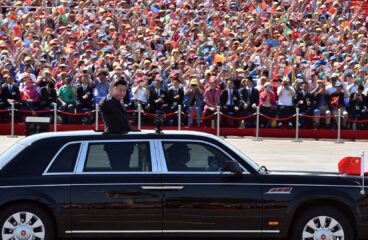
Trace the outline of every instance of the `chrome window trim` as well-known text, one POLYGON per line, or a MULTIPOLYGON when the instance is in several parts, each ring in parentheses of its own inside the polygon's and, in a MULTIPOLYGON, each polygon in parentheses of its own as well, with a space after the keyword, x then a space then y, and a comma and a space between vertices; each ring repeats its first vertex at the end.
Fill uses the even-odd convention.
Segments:
POLYGON ((161 167, 160 172, 162 174, 168 172, 167 166, 166 163, 165 155, 163 149, 162 143, 161 140, 155 140, 157 154, 157 158, 161 167))
POLYGON ((66 234, 85 234, 96 233, 96 234, 100 233, 104 234, 129 233, 135 233, 139 234, 148 233, 268 233, 279 234, 281 230, 68 230, 70 231, 65 231, 66 234))
MULTIPOLYGON (((185 172, 179 171, 181 172, 172 171, 168 171, 165 157, 163 147, 163 142, 179 142, 196 143, 200 143, 202 144, 211 146, 215 148, 225 155, 231 160, 240 163, 236 160, 229 154, 218 146, 212 143, 207 142, 202 140, 188 139, 160 139, 158 140, 157 140, 159 144, 160 154, 161 154, 160 158, 161 164, 163 168, 162 174, 223 174, 228 172, 185 172)), ((250 172, 245 169, 241 164, 239 164, 243 171, 243 174, 250 174, 250 172)))
POLYGON ((78 163, 75 174, 78 175, 118 175, 125 174, 123 175, 142 174, 157 174, 160 172, 156 155, 154 147, 154 143, 152 139, 123 139, 119 140, 87 140, 83 142, 82 152, 80 160, 78 163), (151 171, 143 172, 142 171, 136 172, 111 172, 107 171, 101 172, 84 172, 84 168, 87 158, 88 148, 90 144, 107 143, 119 143, 122 142, 142 142, 149 143, 150 151, 151 167, 151 171))
MULTIPOLYGON (((303 187, 324 187, 328 188, 332 187, 349 188, 361 188, 361 185, 337 185, 315 184, 285 184, 279 183, 281 184, 271 183, 166 183, 163 185, 185 185, 183 186, 192 185, 208 185, 231 186, 277 186, 282 187, 286 186, 303 187)), ((147 185, 147 181, 146 183, 89 183, 67 184, 54 184, 32 185, 18 185, 4 186, 0 186, 0 189, 13 188, 21 188, 42 187, 54 187, 77 186, 100 186, 109 185, 107 186, 116 185, 122 185, 120 186, 129 185, 147 185)), ((154 185, 161 186, 163 183, 149 183, 150 185, 154 185)), ((368 190, 368 185, 364 188, 368 190)))
POLYGON ((71 141, 73 142, 69 142, 63 145, 54 156, 43 173, 42 175, 44 176, 57 175, 71 175, 75 174, 76 167, 78 163, 80 157, 82 146, 82 141, 71 141), (49 172, 49 170, 56 159, 65 148, 73 144, 79 144, 79 149, 77 158, 75 163, 73 172, 59 172, 61 173, 55 172, 49 172))

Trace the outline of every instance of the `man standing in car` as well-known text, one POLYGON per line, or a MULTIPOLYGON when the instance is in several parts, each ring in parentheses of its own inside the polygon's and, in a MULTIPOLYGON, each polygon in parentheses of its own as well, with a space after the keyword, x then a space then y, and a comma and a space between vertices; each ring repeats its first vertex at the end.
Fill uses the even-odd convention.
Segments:
POLYGON ((122 79, 117 81, 110 84, 109 93, 101 102, 101 110, 103 118, 105 125, 105 133, 122 133, 127 132, 131 130, 128 117, 128 113, 125 107, 122 102, 126 94, 127 82, 122 79))

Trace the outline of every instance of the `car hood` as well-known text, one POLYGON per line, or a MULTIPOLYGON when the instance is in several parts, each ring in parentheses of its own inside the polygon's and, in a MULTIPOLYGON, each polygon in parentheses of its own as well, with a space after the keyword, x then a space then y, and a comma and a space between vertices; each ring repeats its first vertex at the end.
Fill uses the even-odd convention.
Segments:
MULTIPOLYGON (((313 171, 315 172, 307 171, 268 171, 268 174, 261 174, 258 179, 262 183, 266 184, 295 185, 303 184, 322 185, 338 185, 361 186, 361 176, 343 174, 336 172, 321 172, 313 171)), ((368 177, 365 178, 368 184, 368 177)))

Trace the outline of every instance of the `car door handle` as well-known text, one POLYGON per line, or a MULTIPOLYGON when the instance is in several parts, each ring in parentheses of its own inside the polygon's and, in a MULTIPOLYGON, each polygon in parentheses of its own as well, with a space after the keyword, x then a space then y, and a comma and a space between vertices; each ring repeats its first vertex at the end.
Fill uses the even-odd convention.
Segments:
POLYGON ((184 186, 142 186, 140 187, 144 190, 180 190, 184 189, 184 186))

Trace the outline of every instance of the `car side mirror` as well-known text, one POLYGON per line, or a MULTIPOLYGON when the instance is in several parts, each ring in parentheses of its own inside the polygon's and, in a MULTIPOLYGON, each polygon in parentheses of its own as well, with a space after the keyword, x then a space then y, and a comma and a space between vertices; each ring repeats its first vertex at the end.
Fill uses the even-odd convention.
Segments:
POLYGON ((241 176, 243 173, 243 171, 241 167, 238 162, 232 161, 225 161, 223 164, 222 172, 230 172, 237 176, 241 176))

